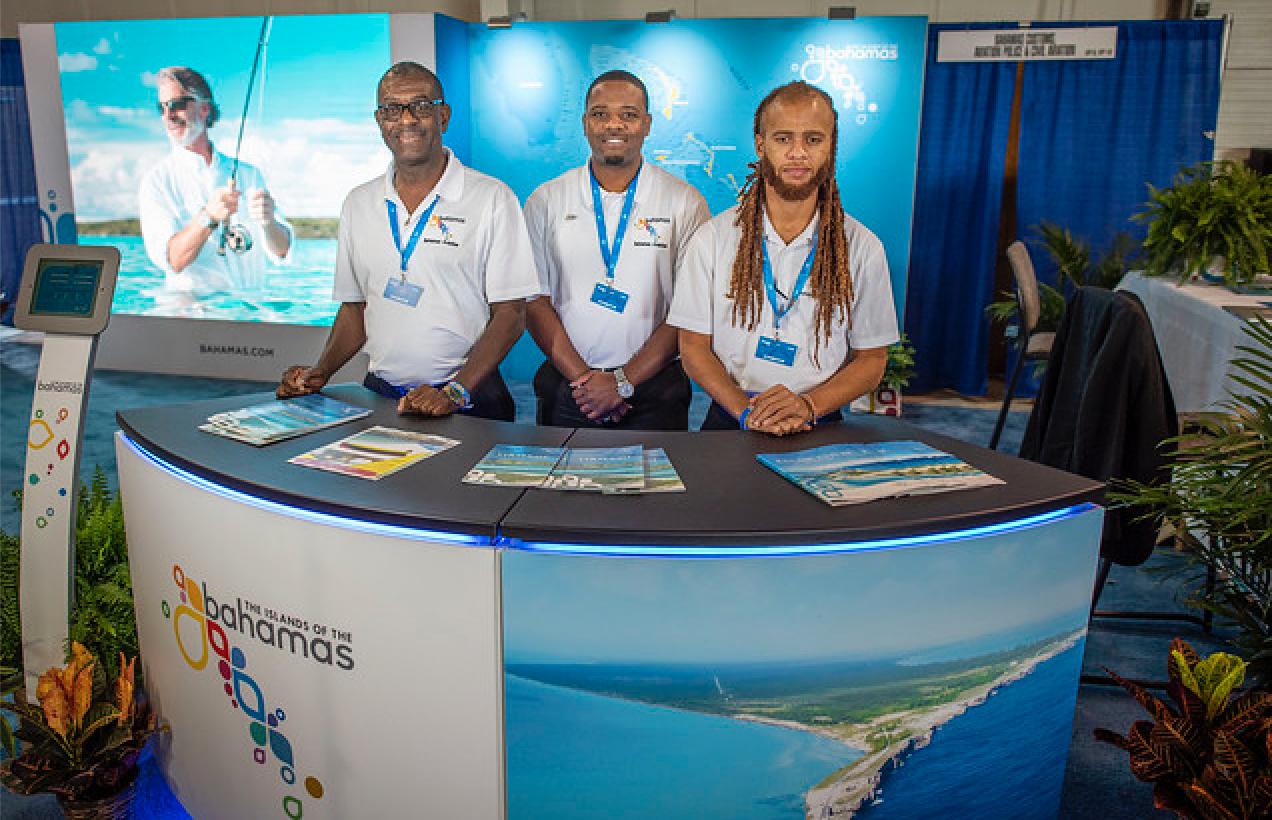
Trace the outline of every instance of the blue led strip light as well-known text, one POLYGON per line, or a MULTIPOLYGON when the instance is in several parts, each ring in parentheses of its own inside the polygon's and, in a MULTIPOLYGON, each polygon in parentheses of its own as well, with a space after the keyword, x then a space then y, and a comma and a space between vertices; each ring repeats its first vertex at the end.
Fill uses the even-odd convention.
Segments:
POLYGON ((118 436, 133 452, 159 469, 188 484, 232 501, 255 507, 271 513, 279 514, 328 526, 332 526, 395 538, 448 543, 472 546, 495 546, 489 537, 414 528, 360 520, 306 509, 257 497, 229 488, 188 472, 161 459, 143 448, 122 431, 118 436))
POLYGON ((944 533, 845 543, 775 546, 652 546, 572 544, 522 541, 510 538, 501 539, 499 547, 532 552, 613 556, 688 558, 719 558, 831 554, 905 548, 966 540, 1014 532, 1049 524, 1099 509, 1095 504, 1082 503, 1057 510, 1002 523, 944 533))

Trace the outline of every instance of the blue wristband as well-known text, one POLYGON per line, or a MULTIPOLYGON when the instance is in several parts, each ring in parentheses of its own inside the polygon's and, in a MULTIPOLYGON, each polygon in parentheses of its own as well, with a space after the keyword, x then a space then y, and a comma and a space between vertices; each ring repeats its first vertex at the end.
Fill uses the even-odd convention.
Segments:
POLYGON ((455 380, 452 380, 443 386, 442 390, 459 409, 465 409, 471 406, 471 395, 467 388, 461 383, 455 380))
POLYGON ((747 420, 753 408, 749 404, 738 417, 738 422, 740 429, 747 430, 747 420))

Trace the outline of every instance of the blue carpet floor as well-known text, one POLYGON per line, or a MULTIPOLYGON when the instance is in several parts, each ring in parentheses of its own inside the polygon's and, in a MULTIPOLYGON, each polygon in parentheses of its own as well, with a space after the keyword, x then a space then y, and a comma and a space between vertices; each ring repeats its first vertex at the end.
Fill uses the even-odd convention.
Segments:
MULTIPOLYGON (((1154 809, 1150 787, 1131 778, 1123 752, 1092 740, 1092 729, 1103 726, 1124 733, 1133 721, 1143 718, 1139 705, 1117 688, 1083 685, 1078 696, 1060 820, 1149 820, 1174 817, 1173 813, 1154 809)), ((102 371, 95 373, 88 404, 87 425, 82 449, 81 476, 86 479, 99 464, 113 483, 115 470, 113 442, 116 409, 167 404, 272 389, 269 384, 102 371)), ((1084 672, 1099 673, 1107 666, 1122 675, 1147 679, 1163 679, 1166 653, 1173 636, 1185 637, 1204 655, 1225 647, 1192 625, 1098 620, 1092 624, 1084 655, 1084 672)), ((19 514, 10 494, 20 486, 32 391, 40 348, 8 337, 0 339, 0 529, 13 533, 19 514)), ((1161 610, 1180 609, 1178 583, 1164 582, 1152 570, 1171 566, 1179 556, 1161 549, 1143 568, 1114 568, 1100 605, 1112 609, 1161 610)), ((999 405, 952 406, 907 400, 903 418, 934 431, 984 446, 989 439, 999 405)), ((152 763, 146 763, 137 789, 136 820, 187 817, 152 763)), ((51 820, 61 815, 50 795, 22 799, 0 789, 0 815, 6 820, 51 820)), ((1028 415, 1025 406, 1012 411, 1000 450, 1016 453, 1028 415)), ((521 423, 533 422, 533 398, 526 384, 511 384, 521 423)), ((690 419, 699 421, 706 411, 706 397, 698 395, 690 419)), ((992 788, 994 772, 985 772, 987 788, 992 788)), ((950 817, 962 817, 957 807, 951 806, 950 817)))

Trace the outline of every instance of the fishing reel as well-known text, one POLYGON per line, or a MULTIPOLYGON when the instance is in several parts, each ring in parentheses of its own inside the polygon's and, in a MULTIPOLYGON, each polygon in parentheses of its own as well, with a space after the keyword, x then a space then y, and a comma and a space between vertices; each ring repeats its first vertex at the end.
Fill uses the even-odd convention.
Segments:
POLYGON ((221 240, 218 246, 218 255, 224 256, 227 249, 239 254, 245 253, 251 249, 253 245, 251 234, 246 227, 238 224, 223 223, 222 227, 221 240))

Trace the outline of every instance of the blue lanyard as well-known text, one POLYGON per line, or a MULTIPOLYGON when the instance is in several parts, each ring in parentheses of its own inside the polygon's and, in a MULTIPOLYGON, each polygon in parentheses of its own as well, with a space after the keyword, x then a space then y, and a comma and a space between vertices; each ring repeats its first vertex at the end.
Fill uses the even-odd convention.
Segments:
POLYGON ((640 170, 628 185, 612 247, 607 245, 607 233, 600 187, 589 163, 589 175, 600 250, 606 269, 607 280, 613 281, 623 238, 629 222, 640 170))
POLYGON ((404 275, 407 270, 409 261, 415 249, 423 229, 427 223, 440 197, 435 195, 433 200, 428 207, 420 216, 404 250, 401 243, 396 204, 390 199, 386 199, 389 221, 393 238, 401 260, 401 270, 404 275))
POLYGON ((774 314, 775 334, 779 327, 781 319, 789 312, 804 289, 809 278, 817 247, 817 236, 814 234, 812 247, 805 259, 785 309, 778 310, 778 297, 773 273, 767 249, 767 240, 761 239, 763 263, 763 280, 767 297, 774 314))

